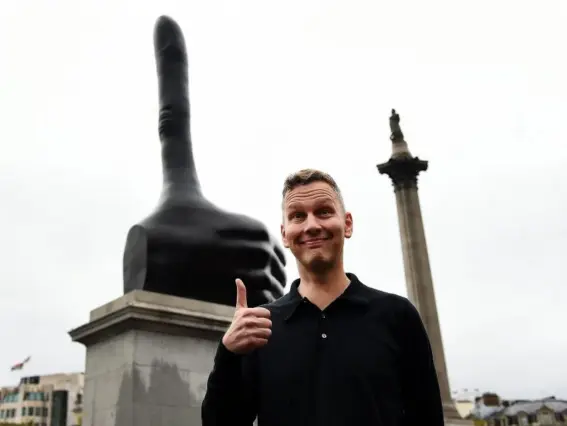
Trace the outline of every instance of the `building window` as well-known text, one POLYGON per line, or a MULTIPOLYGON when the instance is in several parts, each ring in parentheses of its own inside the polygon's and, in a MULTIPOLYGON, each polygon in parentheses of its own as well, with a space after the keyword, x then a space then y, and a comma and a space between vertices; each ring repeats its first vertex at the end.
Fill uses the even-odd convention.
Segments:
MULTIPOLYGON (((553 423, 553 421, 552 414, 547 412, 543 412, 539 414, 539 423, 542 425, 552 425, 553 423)), ((534 424, 536 421, 536 419, 534 419, 534 424)))
POLYGON ((519 421, 519 425, 522 426, 529 426, 529 420, 527 415, 520 415, 522 416, 518 416, 519 421))
POLYGON ((48 417, 48 409, 47 407, 43 407, 43 409, 42 416, 44 417, 48 417))
POLYGON ((42 392, 25 392, 23 398, 25 399, 23 400, 40 401, 46 401, 48 400, 48 396, 46 393, 42 392))
POLYGON ((54 391, 52 394, 52 403, 50 411, 50 419, 51 417, 50 426, 64 426, 67 424, 66 419, 67 421, 68 405, 69 396, 68 391, 61 390, 59 391, 54 391))
MULTIPOLYGON (((565 420, 565 416, 561 413, 557 413, 556 412, 555 417, 558 422, 563 422, 565 420)), ((0 416, 1 418, 1 414, 0 416)))
POLYGON ((14 394, 9 394, 4 396, 3 402, 17 402, 19 394, 17 393, 12 393, 14 394))
POLYGON ((29 377, 25 377, 20 380, 20 383, 23 384, 39 384, 40 382, 40 377, 38 376, 31 376, 29 377))

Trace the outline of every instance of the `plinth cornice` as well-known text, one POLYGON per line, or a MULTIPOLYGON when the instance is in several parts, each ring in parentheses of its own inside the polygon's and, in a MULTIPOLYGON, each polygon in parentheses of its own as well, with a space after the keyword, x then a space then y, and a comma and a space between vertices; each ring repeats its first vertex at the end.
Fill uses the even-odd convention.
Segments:
POLYGON ((201 331, 205 333, 222 333, 227 329, 231 322, 234 310, 232 307, 139 290, 135 290, 103 306, 92 311, 89 322, 70 331, 69 334, 73 341, 88 345, 117 334, 131 330, 142 330, 165 333, 175 335, 186 335, 190 332, 201 331))

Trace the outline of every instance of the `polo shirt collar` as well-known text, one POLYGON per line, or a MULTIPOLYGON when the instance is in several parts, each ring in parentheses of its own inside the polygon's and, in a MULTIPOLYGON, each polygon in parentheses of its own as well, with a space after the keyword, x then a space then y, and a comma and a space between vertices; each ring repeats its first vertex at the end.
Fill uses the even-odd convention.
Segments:
MULTIPOLYGON (((369 302, 369 301, 364 291, 364 286, 353 273, 345 273, 349 279, 351 281, 344 291, 336 300, 344 300, 348 302, 362 306, 366 306, 369 302)), ((304 297, 299 293, 298 288, 300 283, 300 279, 296 279, 291 284, 289 293, 290 301, 289 309, 285 316, 286 321, 290 319, 302 302, 308 302, 308 299, 304 297)))

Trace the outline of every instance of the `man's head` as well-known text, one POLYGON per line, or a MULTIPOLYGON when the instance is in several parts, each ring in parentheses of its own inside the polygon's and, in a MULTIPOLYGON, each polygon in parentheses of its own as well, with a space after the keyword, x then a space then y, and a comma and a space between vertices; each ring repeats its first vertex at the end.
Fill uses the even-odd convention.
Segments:
POLYGON ((352 215, 346 211, 344 203, 339 187, 331 176, 318 170, 304 169, 290 175, 285 179, 282 204, 283 218, 281 229, 284 246, 290 249, 301 267, 313 272, 322 273, 331 269, 342 261, 344 239, 352 237, 353 225, 352 215))

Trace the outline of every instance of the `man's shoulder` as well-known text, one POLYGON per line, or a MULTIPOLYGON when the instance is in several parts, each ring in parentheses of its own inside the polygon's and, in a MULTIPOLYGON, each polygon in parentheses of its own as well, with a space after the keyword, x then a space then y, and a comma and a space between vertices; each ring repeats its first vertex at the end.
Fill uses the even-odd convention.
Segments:
POLYGON ((393 293, 371 287, 361 282, 361 291, 368 302, 370 306, 378 308, 382 310, 386 308, 396 311, 400 313, 409 310, 413 310, 413 304, 406 297, 393 293))
POLYGON ((396 294, 376 289, 363 284, 363 291, 365 294, 372 312, 371 317, 375 315, 382 320, 388 321, 393 324, 402 325, 407 330, 423 330, 423 324, 419 312, 413 303, 406 297, 396 294))
POLYGON ((278 312, 282 310, 285 310, 293 305, 297 302, 293 298, 291 293, 288 292, 274 301, 267 303, 261 305, 261 307, 265 308, 273 312, 278 312))

